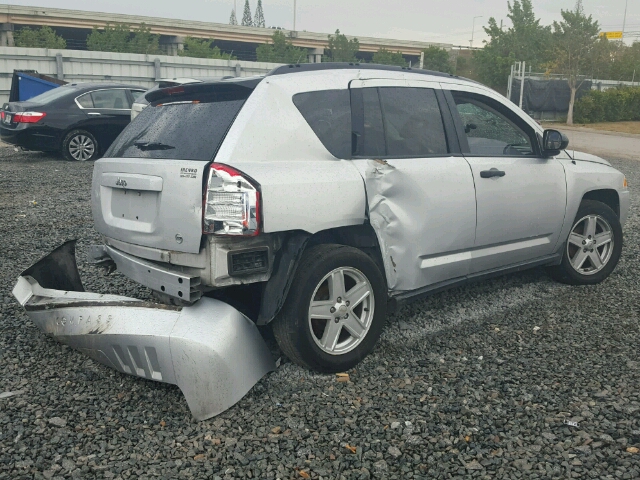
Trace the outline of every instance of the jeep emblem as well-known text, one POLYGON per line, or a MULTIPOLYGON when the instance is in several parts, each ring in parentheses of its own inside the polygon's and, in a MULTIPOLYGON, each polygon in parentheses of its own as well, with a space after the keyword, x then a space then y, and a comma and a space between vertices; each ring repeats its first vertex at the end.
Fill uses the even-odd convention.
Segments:
POLYGON ((125 187, 127 186, 127 182, 123 179, 118 178, 115 184, 117 185, 115 186, 120 186, 124 188, 125 187))

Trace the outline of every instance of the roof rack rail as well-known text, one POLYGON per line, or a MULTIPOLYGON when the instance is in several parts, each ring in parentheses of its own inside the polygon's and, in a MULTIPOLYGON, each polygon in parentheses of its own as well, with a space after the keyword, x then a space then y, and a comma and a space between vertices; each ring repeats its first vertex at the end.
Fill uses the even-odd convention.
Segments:
POLYGON ((355 69, 368 70, 378 70, 404 72, 444 77, 458 77, 451 74, 441 72, 419 69, 413 69, 409 67, 404 67, 387 65, 383 65, 367 63, 328 62, 326 63, 316 63, 294 64, 285 65, 277 67, 266 75, 269 76, 303 72, 331 70, 355 69))

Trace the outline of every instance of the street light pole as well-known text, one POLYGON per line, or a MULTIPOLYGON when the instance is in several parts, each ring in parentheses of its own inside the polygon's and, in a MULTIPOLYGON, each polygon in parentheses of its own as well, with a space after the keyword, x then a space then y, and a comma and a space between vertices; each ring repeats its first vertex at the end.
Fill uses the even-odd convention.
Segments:
POLYGON ((625 3, 625 8, 623 21, 622 36, 622 43, 624 43, 624 37, 626 26, 626 20, 627 12, 628 0, 626 0, 625 3))
POLYGON ((296 9, 297 5, 296 4, 296 0, 294 0, 293 5, 293 31, 296 31, 296 9))
POLYGON ((477 18, 481 18, 484 16, 476 16, 473 18, 472 35, 470 42, 470 48, 473 48, 474 35, 475 31, 475 21, 477 18))

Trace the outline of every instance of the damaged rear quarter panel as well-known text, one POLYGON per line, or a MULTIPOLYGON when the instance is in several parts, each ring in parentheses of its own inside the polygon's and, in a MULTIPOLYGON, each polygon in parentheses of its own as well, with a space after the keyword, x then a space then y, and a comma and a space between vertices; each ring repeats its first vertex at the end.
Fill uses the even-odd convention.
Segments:
POLYGON ((308 76, 304 74, 278 77, 267 77, 255 90, 236 119, 217 155, 216 161, 231 165, 255 179, 261 187, 264 229, 265 233, 299 230, 311 233, 337 227, 362 224, 365 220, 366 204, 365 190, 362 178, 350 160, 338 159, 327 150, 308 124, 293 102, 293 97, 296 93, 320 90, 348 88, 349 79, 348 72, 337 75, 308 76))

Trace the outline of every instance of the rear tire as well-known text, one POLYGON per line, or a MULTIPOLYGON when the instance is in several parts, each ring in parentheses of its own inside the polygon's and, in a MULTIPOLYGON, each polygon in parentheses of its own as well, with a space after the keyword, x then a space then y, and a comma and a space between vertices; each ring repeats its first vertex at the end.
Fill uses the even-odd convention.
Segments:
POLYGON ((99 156, 99 146, 95 137, 89 131, 77 129, 70 132, 64 137, 62 148, 62 153, 65 159, 72 161, 91 161, 96 160, 99 156))
POLYGON ((298 267, 284 306, 272 324, 274 335, 281 349, 293 362, 310 369, 327 373, 343 372, 355 366, 373 349, 386 323, 387 307, 386 281, 376 263, 362 251, 348 246, 328 244, 313 247, 305 252, 298 267))
POLYGON ((548 268, 549 274, 556 280, 563 283, 574 285, 591 285, 599 283, 606 279, 615 268, 621 255, 623 243, 622 228, 618 217, 612 209, 604 203, 592 200, 584 200, 580 206, 565 245, 561 264, 548 268))

